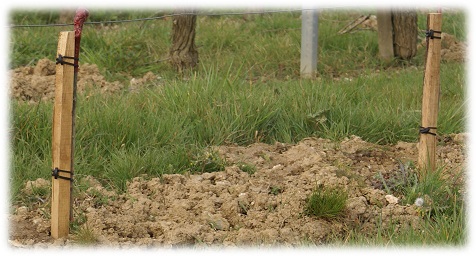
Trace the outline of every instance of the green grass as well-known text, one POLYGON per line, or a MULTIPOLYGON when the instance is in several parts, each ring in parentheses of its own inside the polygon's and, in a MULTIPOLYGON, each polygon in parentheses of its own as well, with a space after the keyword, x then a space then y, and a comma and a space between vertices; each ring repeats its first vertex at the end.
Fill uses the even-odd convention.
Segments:
POLYGON ((363 234, 357 230, 352 230, 346 234, 345 238, 340 237, 330 242, 330 246, 371 247, 380 246, 402 248, 401 246, 410 247, 435 247, 433 246, 453 248, 464 246, 467 241, 467 237, 468 233, 466 216, 463 205, 453 205, 454 212, 449 215, 440 213, 436 216, 432 218, 425 218, 419 230, 416 230, 408 226, 401 226, 397 228, 397 224, 392 224, 385 227, 378 225, 376 234, 363 234))
MULTIPOLYGON (((126 180, 144 173, 159 175, 165 173, 190 171, 191 165, 208 146, 234 143, 244 145, 258 141, 268 143, 280 142, 293 143, 310 136, 315 136, 339 140, 351 134, 359 135, 367 141, 383 144, 395 143, 400 140, 407 141, 416 141, 418 137, 421 92, 413 87, 421 87, 421 70, 402 70, 403 75, 391 74, 381 74, 358 78, 351 81, 304 81, 296 80, 277 83, 261 83, 250 86, 244 81, 218 77, 216 71, 210 70, 204 78, 196 77, 184 82, 172 82, 165 86, 146 89, 138 93, 126 93, 109 96, 93 95, 86 99, 83 95, 79 95, 76 122, 75 172, 93 175, 123 190, 126 180), (309 115, 325 110, 326 120, 316 123, 309 115)), ((52 102, 43 102, 33 105, 12 101, 11 129, 12 139, 12 173, 14 196, 24 180, 47 176, 51 159, 51 136, 52 102)), ((464 101, 463 80, 455 80, 453 75, 464 71, 460 65, 446 65, 442 76, 451 76, 454 81, 441 91, 447 97, 442 97, 439 121, 439 133, 464 132, 464 101)))
MULTIPOLYGON (((226 164, 210 150, 210 146, 231 144, 246 145, 255 142, 273 143, 277 141, 285 143, 295 143, 306 137, 315 136, 338 141, 353 133, 372 143, 391 144, 400 141, 417 142, 420 117, 424 63, 424 49, 420 50, 414 60, 383 63, 378 58, 377 32, 368 31, 341 35, 336 33, 351 20, 376 10, 358 10, 354 11, 323 11, 319 17, 319 49, 318 80, 299 80, 300 32, 300 13, 290 13, 255 15, 247 19, 240 16, 198 17, 197 40, 200 61, 198 69, 179 77, 165 60, 170 42, 171 19, 121 24, 117 26, 85 25, 82 41, 81 61, 98 65, 107 79, 128 82, 131 77, 141 76, 149 70, 162 77, 163 85, 151 84, 137 93, 125 91, 108 96, 93 93, 90 97, 79 95, 76 112, 75 163, 75 175, 91 175, 109 187, 124 191, 128 180, 142 174, 157 176, 167 173, 183 173, 221 170, 226 164)), ((20 192, 26 181, 38 178, 50 179, 51 160, 52 102, 29 104, 12 100, 10 121, 11 153, 10 188, 12 201, 22 200, 20 192)), ((450 244, 462 243, 464 231, 457 231, 464 222, 464 209, 460 195, 453 193, 442 192, 432 200, 439 206, 450 197, 451 206, 442 211, 432 211, 425 224, 428 231, 439 232, 432 238, 418 239, 419 233, 395 234, 390 230, 381 230, 380 237, 368 237, 352 232, 350 241, 369 244, 410 243, 412 238, 423 243, 444 243, 444 236, 450 236, 450 244)), ((442 134, 465 132, 466 118, 465 63, 443 62, 441 66, 441 89, 438 132, 442 134)), ((10 67, 33 65, 42 58, 54 59, 58 33, 66 28, 17 28, 10 31, 10 67)), ((398 188, 400 193, 405 194, 409 203, 418 196, 436 194, 429 189, 439 184, 444 188, 450 186, 438 178, 404 183, 398 188)), ((42 11, 28 12, 16 11, 10 17, 15 24, 55 23, 59 14, 54 12, 42 11)), ((155 15, 152 11, 108 11, 91 9, 90 21, 137 18, 155 15)), ((464 12, 444 14, 443 30, 448 31, 460 39, 466 39, 464 12)), ((419 29, 425 29, 425 14, 419 13, 419 29)), ((253 173, 253 166, 244 167, 244 171, 253 173)), ((84 229, 84 240, 88 240, 89 231, 84 229)), ((271 194, 281 193, 278 187, 271 194)))
MULTIPOLYGON (((293 79, 299 77, 300 36, 301 28, 300 12, 253 15, 248 20, 239 15, 215 17, 198 16, 196 42, 198 47, 200 61, 205 69, 213 66, 223 77, 232 64, 232 70, 241 70, 240 75, 246 80, 265 79, 293 79)), ((88 63, 97 64, 107 78, 123 81, 130 77, 141 76, 150 70, 167 79, 175 79, 176 75, 173 68, 165 61, 169 50, 171 29, 171 19, 167 19, 111 25, 86 25, 83 31, 81 60, 88 63)), ((319 53, 318 72, 320 77, 342 77, 361 74, 362 70, 371 71, 384 68, 423 64, 424 51, 419 51, 416 57, 408 62, 395 61, 388 64, 378 60, 377 32, 369 31, 340 35, 336 33, 349 22, 364 14, 375 13, 375 10, 357 10, 351 11, 322 11, 319 20, 319 53)), ((50 27, 48 28, 14 28, 11 34, 11 55, 10 66, 14 68, 19 66, 35 64, 41 58, 54 59, 58 32, 72 27, 50 27)), ((123 11, 119 10, 107 12, 103 10, 91 9, 88 21, 100 21, 120 19, 130 19, 164 15, 165 13, 140 10, 123 11)), ((18 10, 11 13, 11 22, 17 24, 39 24, 54 23, 59 15, 58 11, 39 11, 29 12, 18 10)), ((464 12, 444 14, 443 30, 452 33, 460 39, 465 39, 464 12)), ((419 29, 426 30, 426 15, 419 12, 419 29)), ((200 10, 203 14, 210 11, 200 10)))
POLYGON ((86 224, 85 224, 73 230, 72 235, 72 240, 79 245, 84 246, 93 246, 97 244, 99 240, 97 236, 95 235, 93 230, 86 224))
POLYGON ((345 238, 338 236, 330 241, 330 245, 363 246, 376 246, 380 245, 391 246, 463 246, 466 242, 468 233, 466 216, 467 206, 465 201, 464 194, 460 189, 466 185, 461 183, 461 176, 464 170, 451 170, 452 175, 444 175, 443 168, 439 168, 434 172, 428 173, 421 177, 410 175, 411 181, 400 187, 402 194, 395 194, 403 197, 401 204, 405 205, 414 203, 417 197, 424 198, 424 205, 418 209, 423 220, 417 229, 412 228, 408 224, 395 222, 383 227, 381 218, 377 224, 377 231, 374 233, 365 233, 360 232, 359 227, 354 228, 344 235, 345 238))
POLYGON ((345 213, 346 202, 348 197, 347 193, 341 188, 321 186, 316 186, 316 187, 306 200, 306 204, 304 208, 304 214, 309 216, 313 216, 319 218, 334 219, 341 216, 345 213))
MULTIPOLYGON (((251 175, 255 173, 257 169, 255 165, 243 162, 239 162, 236 164, 240 170, 247 173, 251 175)), ((274 191, 271 193, 276 195, 275 191, 274 191)))

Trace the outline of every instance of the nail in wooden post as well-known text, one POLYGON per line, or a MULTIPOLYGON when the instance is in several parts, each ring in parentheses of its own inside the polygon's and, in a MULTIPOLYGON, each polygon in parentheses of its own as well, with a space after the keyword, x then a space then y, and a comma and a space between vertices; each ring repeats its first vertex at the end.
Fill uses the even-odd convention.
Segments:
POLYGON ((441 13, 430 13, 427 17, 427 29, 430 33, 427 34, 427 49, 426 64, 424 78, 422 105, 422 119, 419 146, 419 152, 418 165, 423 172, 435 170, 436 154, 436 135, 437 119, 439 106, 440 84, 440 70, 441 48, 441 34, 442 20, 441 13))
MULTIPOLYGON (((51 215, 51 234, 54 239, 65 237, 69 234, 69 228, 71 209, 71 185, 72 181, 66 178, 72 178, 73 168, 73 122, 74 118, 73 113, 73 96, 74 66, 65 64, 56 64, 56 80, 53 125, 52 147, 53 169, 64 170, 57 173, 57 177, 52 176, 52 192, 51 215)), ((74 57, 75 35, 73 31, 60 32, 58 44, 57 56, 74 57)), ((64 59, 65 62, 73 63, 73 59, 64 59)))

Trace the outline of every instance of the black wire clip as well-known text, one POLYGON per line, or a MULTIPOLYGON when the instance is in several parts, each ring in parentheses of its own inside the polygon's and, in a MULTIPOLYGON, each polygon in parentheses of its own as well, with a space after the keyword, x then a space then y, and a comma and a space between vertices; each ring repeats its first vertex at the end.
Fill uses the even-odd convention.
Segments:
POLYGON ((430 134, 434 136, 438 135, 437 134, 429 131, 431 130, 429 129, 435 129, 436 131, 437 127, 424 127, 420 126, 419 132, 422 134, 430 134))
POLYGON ((59 179, 70 180, 72 183, 73 179, 72 177, 71 178, 62 176, 59 175, 60 172, 68 173, 72 176, 72 172, 64 170, 61 170, 57 167, 52 170, 52 176, 56 179, 61 178, 59 179))
POLYGON ((56 64, 58 64, 65 65, 63 64, 70 65, 76 67, 77 67, 79 66, 73 63, 67 62, 63 59, 69 59, 78 60, 79 62, 79 58, 72 57, 68 56, 62 56, 60 53, 56 59, 56 64))
POLYGON ((429 37, 431 39, 441 39, 441 35, 442 32, 441 31, 437 31, 430 29, 429 31, 428 29, 425 33, 427 38, 429 37), (439 33, 440 35, 440 36, 435 36, 435 33, 439 33))

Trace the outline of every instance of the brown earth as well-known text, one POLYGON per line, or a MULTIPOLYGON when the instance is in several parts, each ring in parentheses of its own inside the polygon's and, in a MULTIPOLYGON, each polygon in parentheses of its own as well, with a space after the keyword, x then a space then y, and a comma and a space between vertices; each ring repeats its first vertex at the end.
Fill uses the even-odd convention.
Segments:
MULTIPOLYGON (((35 67, 30 66, 17 68, 10 71, 10 97, 22 101, 31 102, 48 101, 54 99, 56 66, 55 62, 48 59, 40 59, 35 67)), ((135 91, 145 84, 161 79, 151 72, 146 73, 142 78, 132 78, 127 86, 117 81, 111 82, 107 81, 101 74, 97 65, 85 63, 80 65, 77 88, 77 93, 97 93, 98 91, 105 94, 113 93, 127 88, 131 91, 135 91)))
MULTIPOLYGON (((466 43, 458 41, 455 36, 444 32, 440 34, 442 38, 441 45, 441 61, 452 62, 450 61, 457 62, 464 62, 466 59, 466 50, 467 46, 466 43)), ((426 48, 426 40, 422 40, 420 44, 418 45, 418 49, 422 48, 426 48)))
MULTIPOLYGON (((49 191, 50 181, 40 179, 26 183, 23 193, 32 203, 13 205, 9 218, 10 226, 9 244, 16 247, 29 247, 74 246, 82 242, 108 246, 154 246, 161 247, 218 245, 222 246, 285 245, 324 244, 332 238, 343 237, 354 228, 365 234, 376 233, 380 217, 384 228, 390 225, 395 229, 410 228, 418 230, 422 220, 420 208, 412 203, 404 204, 404 196, 387 194, 382 183, 383 176, 388 186, 403 172, 411 171, 408 162, 416 162, 418 152, 416 143, 400 142, 392 146, 382 146, 368 143, 355 135, 340 142, 317 138, 307 138, 294 145, 278 143, 272 145, 257 143, 247 146, 221 146, 213 148, 228 163, 224 171, 199 174, 175 174, 159 177, 143 176, 135 178, 127 184, 127 192, 121 193, 107 189, 93 177, 77 175, 74 211, 76 225, 68 239, 53 240, 49 235, 49 196, 36 192, 42 189, 49 191), (317 218, 303 214, 306 199, 317 186, 336 187, 348 192, 348 196, 344 215, 336 219, 317 218), (253 174, 241 170, 244 164, 257 167, 253 174)), ((438 158, 445 167, 445 175, 449 178, 466 167, 465 133, 442 137, 438 147, 438 158)), ((430 200, 432 195, 421 195, 430 200)))

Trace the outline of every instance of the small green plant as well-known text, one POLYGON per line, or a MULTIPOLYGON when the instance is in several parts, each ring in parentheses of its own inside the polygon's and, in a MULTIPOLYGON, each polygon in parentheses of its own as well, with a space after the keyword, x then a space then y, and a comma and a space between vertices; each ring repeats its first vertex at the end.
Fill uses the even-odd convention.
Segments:
POLYGON ((313 126, 316 130, 318 130, 324 127, 325 128, 328 123, 328 119, 327 116, 329 115, 330 109, 323 109, 325 110, 321 110, 314 113, 308 114, 307 117, 306 121, 307 121, 309 125, 313 126))
POLYGON ((48 200, 51 196, 51 187, 47 186, 41 186, 39 187, 31 186, 31 191, 26 193, 21 197, 20 201, 27 204, 32 203, 36 203, 40 202, 43 204, 50 202, 48 200))
POLYGON ((217 152, 209 149, 205 149, 204 151, 200 153, 192 160, 190 164, 190 168, 192 173, 195 172, 201 173, 206 172, 214 172, 223 171, 225 168, 225 161, 221 158, 217 152))
POLYGON ((271 203, 267 205, 266 209, 270 212, 275 212, 277 208, 277 204, 276 204, 271 203))
POLYGON ((90 196, 93 197, 94 202, 94 206, 97 207, 103 206, 108 204, 110 199, 109 198, 107 195, 105 195, 98 190, 97 189, 93 189, 91 190, 90 191, 90 196))
POLYGON ((406 189, 413 186, 417 183, 418 176, 413 162, 409 161, 409 162, 404 163, 398 159, 399 166, 397 171, 391 173, 390 177, 384 177, 381 172, 377 173, 376 178, 381 182, 381 186, 376 188, 385 190, 387 194, 404 194, 406 189))
POLYGON ((253 165, 248 163, 242 162, 238 162, 240 163, 237 163, 238 168, 242 171, 248 173, 250 175, 254 174, 256 171, 256 166, 253 165))
POLYGON ((341 216, 344 212, 348 195, 345 191, 339 188, 333 187, 325 187, 322 185, 318 185, 307 199, 306 202, 304 213, 309 216, 313 216, 331 219, 341 216))
POLYGON ((86 224, 84 224, 77 229, 74 235, 74 236, 73 240, 77 243, 83 245, 89 245, 94 244, 98 242, 98 239, 91 228, 86 224))
POLYGON ((283 189, 281 187, 277 186, 271 186, 270 189, 269 194, 276 195, 280 194, 281 192, 282 194, 283 189))
POLYGON ((250 207, 250 206, 246 201, 242 201, 238 200, 239 212, 242 214, 247 215, 248 211, 250 207))
POLYGON ((459 201, 463 202, 462 189, 464 185, 461 180, 461 175, 463 175, 463 170, 445 170, 452 173, 452 175, 445 175, 444 171, 445 171, 444 167, 438 167, 435 171, 426 173, 415 179, 415 181, 411 185, 404 188, 405 199, 402 203, 414 204, 418 198, 423 201, 417 204, 422 205, 422 209, 430 215, 432 215, 438 212, 445 215, 452 215, 454 208, 450 206, 457 206, 464 205, 459 201))
POLYGON ((82 225, 86 223, 87 219, 86 214, 85 212, 78 209, 73 208, 73 220, 74 221, 70 222, 70 227, 73 233, 77 232, 82 225))

